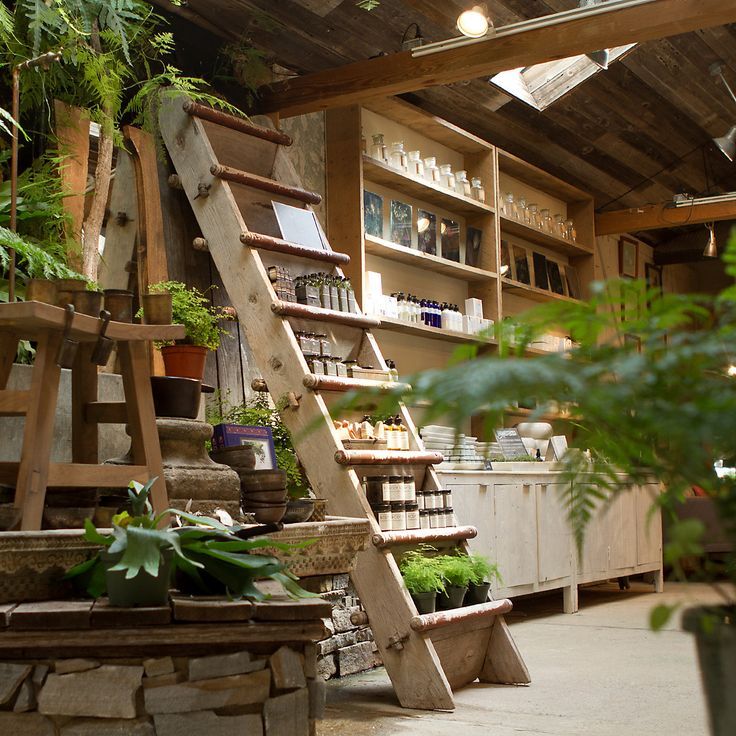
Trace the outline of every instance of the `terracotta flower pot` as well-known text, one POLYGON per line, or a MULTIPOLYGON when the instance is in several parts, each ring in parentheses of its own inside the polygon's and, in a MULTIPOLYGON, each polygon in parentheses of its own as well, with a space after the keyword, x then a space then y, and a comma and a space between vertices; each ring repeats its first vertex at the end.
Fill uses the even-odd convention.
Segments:
POLYGON ((199 381, 203 379, 208 350, 206 347, 190 345, 169 345, 161 348, 166 375, 195 379, 199 381))

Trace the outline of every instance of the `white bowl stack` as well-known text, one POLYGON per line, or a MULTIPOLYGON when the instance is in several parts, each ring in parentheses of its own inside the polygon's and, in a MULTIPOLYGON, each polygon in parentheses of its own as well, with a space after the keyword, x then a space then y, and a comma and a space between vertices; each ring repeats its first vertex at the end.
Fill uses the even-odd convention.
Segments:
POLYGON ((440 425, 429 425, 419 429, 425 446, 428 451, 437 451, 443 454, 446 462, 442 463, 442 468, 451 469, 457 466, 457 469, 481 469, 483 465, 483 458, 479 455, 477 445, 477 438, 456 432, 454 428, 440 425))

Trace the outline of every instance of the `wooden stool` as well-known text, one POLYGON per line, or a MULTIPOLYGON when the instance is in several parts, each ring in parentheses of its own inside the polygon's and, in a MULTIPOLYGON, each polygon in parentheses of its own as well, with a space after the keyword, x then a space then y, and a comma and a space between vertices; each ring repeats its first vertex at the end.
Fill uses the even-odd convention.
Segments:
POLYGON ((97 318, 81 314, 74 315, 69 337, 79 343, 72 371, 72 463, 51 463, 50 458, 61 368, 55 362, 62 339, 65 313, 61 308, 38 302, 0 304, 0 416, 26 416, 20 462, 0 462, 0 481, 16 485, 15 506, 21 514, 20 530, 40 530, 47 487, 126 487, 131 480, 145 482, 156 475, 158 479, 152 488, 151 503, 158 514, 167 508, 167 499, 151 390, 147 342, 154 340, 174 340, 184 338, 184 327, 180 325, 138 325, 110 322, 106 335, 117 342, 125 396, 125 402, 98 402, 98 366, 90 361, 98 336, 100 323, 97 318), (98 464, 98 423, 129 423, 134 466, 111 466, 98 464), (22 391, 6 390, 18 343, 22 339, 35 340, 37 345, 30 390, 22 391))

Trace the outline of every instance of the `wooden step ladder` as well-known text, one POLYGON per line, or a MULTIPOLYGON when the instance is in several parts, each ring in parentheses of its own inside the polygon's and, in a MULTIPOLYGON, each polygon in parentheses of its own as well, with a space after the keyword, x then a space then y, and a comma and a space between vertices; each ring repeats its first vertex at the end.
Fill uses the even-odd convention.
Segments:
POLYGON ((359 313, 351 314, 277 300, 266 270, 269 265, 285 266, 293 277, 328 268, 336 275, 349 258, 332 250, 316 251, 282 239, 271 201, 307 208, 320 201, 319 195, 302 189, 283 148, 292 142, 266 120, 262 126, 176 97, 163 100, 159 117, 162 135, 184 190, 189 199, 208 248, 234 306, 264 380, 256 383, 258 389, 267 390, 282 409, 283 420, 295 438, 297 453, 314 490, 328 501, 332 514, 369 519, 374 532, 372 546, 360 554, 352 578, 366 612, 383 661, 402 707, 425 709, 454 709, 452 690, 474 681, 510 684, 529 683, 529 675, 502 616, 511 609, 511 601, 503 600, 432 615, 419 615, 401 577, 396 556, 403 550, 424 542, 440 546, 462 546, 477 533, 473 527, 399 532, 381 532, 360 484, 363 476, 391 474, 393 466, 414 475, 417 488, 432 490, 441 488, 432 465, 442 460, 436 453, 426 452, 406 408, 400 410, 409 434, 410 451, 371 453, 344 449, 333 424, 328 404, 336 392, 379 383, 312 375, 296 340, 295 330, 314 330, 317 322, 343 356, 386 368, 370 328, 378 326, 380 321, 359 313))

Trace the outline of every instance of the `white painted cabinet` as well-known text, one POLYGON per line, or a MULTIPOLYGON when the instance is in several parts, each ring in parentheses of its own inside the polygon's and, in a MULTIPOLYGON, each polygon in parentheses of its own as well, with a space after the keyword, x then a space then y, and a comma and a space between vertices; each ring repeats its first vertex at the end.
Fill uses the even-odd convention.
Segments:
POLYGON ((545 590, 564 589, 564 610, 571 612, 577 610, 577 585, 646 572, 655 572, 655 590, 661 590, 662 547, 660 511, 651 509, 658 490, 655 484, 632 488, 619 494, 594 514, 586 529, 582 555, 579 557, 567 518, 568 491, 555 472, 534 473, 481 471, 439 473, 443 486, 453 490, 453 503, 459 523, 477 526, 478 536, 470 542, 471 551, 484 555, 498 564, 504 582, 493 591, 497 597, 511 597, 545 590))

